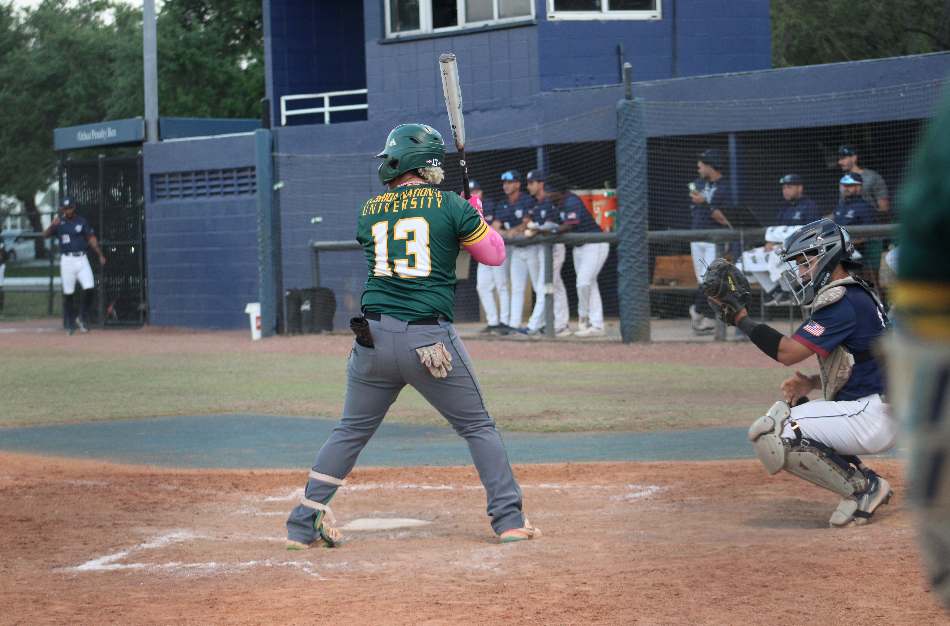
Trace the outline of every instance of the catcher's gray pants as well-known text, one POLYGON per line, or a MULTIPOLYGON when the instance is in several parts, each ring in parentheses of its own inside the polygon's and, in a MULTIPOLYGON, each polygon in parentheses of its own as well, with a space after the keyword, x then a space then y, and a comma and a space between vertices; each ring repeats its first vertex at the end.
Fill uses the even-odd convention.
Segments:
MULTIPOLYGON (((475 466, 486 490, 491 526, 496 533, 523 527, 522 494, 512 472, 500 434, 485 408, 480 387, 468 354, 452 324, 441 318, 438 325, 412 325, 383 314, 380 321, 369 320, 375 348, 369 349, 354 343, 347 367, 347 386, 342 419, 317 455, 313 468, 315 472, 340 479, 345 478, 353 468, 361 451, 380 425, 388 409, 406 384, 411 385, 448 420, 457 433, 466 440, 475 466), (446 378, 436 379, 420 361, 414 349, 442 342, 452 357, 452 369, 446 378)), ((287 520, 288 539, 310 544, 317 538, 313 525, 318 511, 303 505, 297 505, 287 520)), ((325 505, 338 486, 310 477, 305 490, 305 498, 325 505)))

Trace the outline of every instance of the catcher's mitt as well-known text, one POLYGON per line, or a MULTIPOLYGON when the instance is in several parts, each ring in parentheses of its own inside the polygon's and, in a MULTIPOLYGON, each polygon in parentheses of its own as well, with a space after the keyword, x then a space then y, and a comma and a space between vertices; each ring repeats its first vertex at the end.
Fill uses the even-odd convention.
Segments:
POLYGON ((749 305, 751 301, 751 293, 748 280, 736 266, 722 258, 717 258, 710 265, 703 276, 702 285, 702 290, 719 318, 728 325, 733 325, 733 318, 736 312, 749 305))

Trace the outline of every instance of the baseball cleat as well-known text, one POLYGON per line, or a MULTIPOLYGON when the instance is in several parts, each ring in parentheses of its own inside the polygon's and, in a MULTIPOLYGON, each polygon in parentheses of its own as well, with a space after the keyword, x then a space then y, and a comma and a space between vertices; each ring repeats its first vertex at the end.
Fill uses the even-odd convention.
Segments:
POLYGON ((86 325, 82 319, 77 319, 76 323, 78 328, 80 332, 85 333, 89 332, 89 328, 86 325))
POLYGON ((862 526, 868 524, 870 518, 879 506, 887 504, 894 493, 888 482, 879 476, 874 475, 867 490, 860 494, 854 494, 842 499, 829 521, 831 527, 862 526))
POLYGON ((501 543, 508 543, 527 540, 538 539, 543 536, 540 530, 530 525, 529 521, 525 518, 524 523, 524 527, 516 529, 512 529, 504 531, 500 534, 501 543))
POLYGON ((560 329, 555 332, 555 336, 560 338, 567 337, 573 335, 573 332, 567 327, 563 327, 565 328, 560 329))
POLYGON ((69 326, 67 329, 67 335, 71 336, 72 335, 74 334, 75 330, 76 329, 72 326, 69 326))
POLYGON ((584 329, 576 331, 574 334, 578 337, 601 337, 605 335, 605 329, 591 326, 589 326, 584 329))
POLYGON ((326 547, 330 548, 337 547, 345 542, 341 533, 337 530, 331 527, 324 521, 320 526, 316 540, 309 544, 303 543, 288 539, 286 545, 286 550, 303 550, 315 548, 326 547))
POLYGON ((893 490, 887 481, 879 476, 874 475, 870 486, 864 493, 856 495, 859 505, 857 510, 854 514, 854 525, 859 526, 867 524, 870 518, 879 506, 888 503, 893 494, 893 490))

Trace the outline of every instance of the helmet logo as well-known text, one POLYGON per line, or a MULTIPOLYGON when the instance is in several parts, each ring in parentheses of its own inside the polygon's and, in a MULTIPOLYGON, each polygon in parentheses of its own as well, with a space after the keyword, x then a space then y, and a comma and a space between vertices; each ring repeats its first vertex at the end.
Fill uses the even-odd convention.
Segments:
POLYGON ((393 139, 391 139, 388 145, 391 146, 395 146, 396 144, 395 140, 393 139))
POLYGON ((431 165, 434 167, 439 167, 441 164, 439 160, 437 159, 428 159, 430 160, 426 160, 426 163, 431 165))

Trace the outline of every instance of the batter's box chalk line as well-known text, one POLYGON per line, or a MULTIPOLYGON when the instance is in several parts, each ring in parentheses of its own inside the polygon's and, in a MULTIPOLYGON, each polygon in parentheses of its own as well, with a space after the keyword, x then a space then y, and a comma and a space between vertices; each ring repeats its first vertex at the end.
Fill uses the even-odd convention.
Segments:
MULTIPOLYGON (((185 563, 176 561, 163 563, 119 563, 130 556, 190 541, 227 541, 227 539, 196 534, 189 531, 179 531, 160 535, 128 549, 92 559, 78 566, 56 569, 61 572, 107 572, 125 570, 180 572, 198 575, 210 575, 240 572, 256 567, 288 567, 299 570, 319 580, 324 580, 310 562, 287 561, 278 559, 257 560, 233 563, 204 562, 200 563, 185 563)), ((286 542, 286 538, 262 537, 242 539, 254 541, 286 542)), ((345 562, 335 565, 321 564, 322 571, 335 567, 345 567, 345 562)))
POLYGON ((613 500, 630 501, 641 500, 648 499, 655 494, 668 490, 666 487, 654 486, 643 486, 631 485, 626 487, 625 493, 617 496, 613 496, 613 500))

